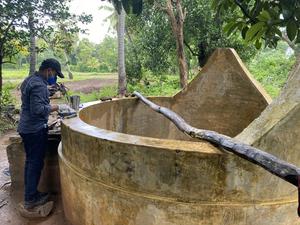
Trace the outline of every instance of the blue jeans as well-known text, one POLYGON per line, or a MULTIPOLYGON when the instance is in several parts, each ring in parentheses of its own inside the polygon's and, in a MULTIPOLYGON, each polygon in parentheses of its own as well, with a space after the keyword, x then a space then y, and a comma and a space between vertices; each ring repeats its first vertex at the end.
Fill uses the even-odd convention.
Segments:
POLYGON ((25 164, 24 177, 25 189, 24 194, 24 198, 25 202, 34 201, 38 193, 37 189, 44 164, 44 160, 46 152, 47 147, 48 135, 48 130, 49 129, 45 128, 35 133, 25 134, 19 133, 22 138, 26 155, 25 164))

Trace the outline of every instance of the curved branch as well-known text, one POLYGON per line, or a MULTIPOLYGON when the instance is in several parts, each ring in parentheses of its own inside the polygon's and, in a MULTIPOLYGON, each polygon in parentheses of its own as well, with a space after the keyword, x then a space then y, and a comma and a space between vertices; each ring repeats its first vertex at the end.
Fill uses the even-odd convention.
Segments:
POLYGON ((174 112, 167 108, 157 105, 144 97, 139 93, 135 91, 134 95, 156 112, 160 113, 174 123, 179 130, 195 139, 205 140, 225 150, 233 153, 263 168, 271 173, 292 184, 298 187, 298 179, 300 175, 300 168, 279 159, 273 155, 251 146, 245 144, 225 135, 220 134, 216 132, 208 130, 204 130, 195 128, 185 122, 184 119, 174 112))
POLYGON ((188 46, 190 45, 184 40, 184 43, 185 45, 189 50, 192 54, 194 56, 200 56, 200 54, 195 53, 191 47, 192 46, 188 46))
POLYGON ((242 11, 245 16, 250 19, 250 21, 255 23, 258 21, 254 18, 253 18, 247 10, 248 9, 245 9, 241 2, 238 0, 233 1, 235 2, 235 4, 239 6, 239 7, 242 11))

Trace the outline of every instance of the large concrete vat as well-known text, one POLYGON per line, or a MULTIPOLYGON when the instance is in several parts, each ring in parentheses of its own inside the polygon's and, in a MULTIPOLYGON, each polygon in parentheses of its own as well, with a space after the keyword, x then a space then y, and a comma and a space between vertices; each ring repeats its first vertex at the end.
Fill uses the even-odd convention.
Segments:
MULTIPOLYGON (((287 184, 254 165, 227 153, 222 152, 207 142, 196 142, 183 135, 164 117, 152 111, 133 97, 105 102, 91 103, 80 111, 79 117, 65 121, 62 128, 62 143, 59 149, 62 192, 65 215, 73 225, 196 225, 203 224, 254 225, 297 224, 296 208, 297 196, 295 190, 287 184)), ((158 104, 172 109, 184 117, 186 121, 194 126, 217 131, 230 136, 236 136, 255 119, 268 104, 270 99, 251 77, 234 51, 229 49, 215 51, 200 75, 191 82, 186 90, 172 97, 158 97, 150 99, 158 104)))

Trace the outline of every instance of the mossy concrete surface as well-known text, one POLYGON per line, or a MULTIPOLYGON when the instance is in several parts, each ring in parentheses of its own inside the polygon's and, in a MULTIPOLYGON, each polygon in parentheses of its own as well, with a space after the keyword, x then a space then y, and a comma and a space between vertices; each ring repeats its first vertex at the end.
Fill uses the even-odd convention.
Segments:
MULTIPOLYGON (((91 103, 80 111, 79 117, 65 121, 62 126, 62 142, 59 148, 62 195, 66 218, 74 225, 94 225, 98 224, 111 225, 188 225, 211 224, 267 225, 288 224, 293 225, 297 223, 296 206, 297 200, 294 190, 284 191, 287 186, 276 177, 243 160, 220 150, 207 142, 195 141, 179 132, 170 121, 149 109, 135 98, 128 98, 104 102, 91 103)), ((173 97, 151 97, 152 101, 173 110, 184 117, 187 122, 196 127, 216 131, 233 137, 241 132, 267 107, 271 100, 260 86, 251 76, 233 49, 218 49, 211 57, 201 74, 190 83, 187 88, 173 97)))

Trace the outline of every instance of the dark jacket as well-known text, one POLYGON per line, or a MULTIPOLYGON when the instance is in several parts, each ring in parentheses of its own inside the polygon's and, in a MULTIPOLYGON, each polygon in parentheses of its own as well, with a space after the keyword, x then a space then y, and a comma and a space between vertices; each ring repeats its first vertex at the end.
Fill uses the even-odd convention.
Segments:
POLYGON ((18 132, 24 134, 33 133, 37 132, 46 127, 51 109, 49 97, 49 92, 47 88, 47 82, 37 71, 35 74, 28 77, 24 80, 21 86, 21 98, 22 102, 20 120, 18 128, 18 132))

